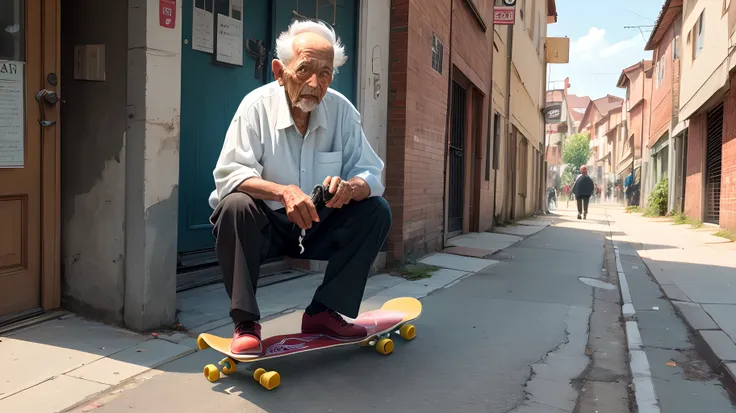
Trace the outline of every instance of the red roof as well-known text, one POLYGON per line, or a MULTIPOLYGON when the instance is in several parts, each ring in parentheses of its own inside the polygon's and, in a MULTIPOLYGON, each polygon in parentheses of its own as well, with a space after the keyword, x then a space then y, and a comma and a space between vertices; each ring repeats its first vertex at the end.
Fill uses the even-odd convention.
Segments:
POLYGON ((570 112, 572 119, 576 122, 581 122, 584 115, 584 111, 591 100, 589 96, 579 96, 572 94, 567 94, 567 102, 570 112), (575 109, 581 109, 580 111, 576 111, 575 109))

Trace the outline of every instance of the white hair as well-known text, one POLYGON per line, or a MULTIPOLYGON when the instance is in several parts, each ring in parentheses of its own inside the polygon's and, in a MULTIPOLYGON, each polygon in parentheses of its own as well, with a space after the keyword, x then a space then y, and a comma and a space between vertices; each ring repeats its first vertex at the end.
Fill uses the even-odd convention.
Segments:
POLYGON ((277 59, 287 65, 291 62, 294 57, 293 41, 296 36, 303 33, 314 33, 328 40, 332 45, 334 53, 333 64, 333 71, 337 72, 337 69, 347 61, 344 45, 333 29, 324 23, 310 20, 296 21, 290 25, 286 31, 282 32, 276 41, 276 53, 277 59))

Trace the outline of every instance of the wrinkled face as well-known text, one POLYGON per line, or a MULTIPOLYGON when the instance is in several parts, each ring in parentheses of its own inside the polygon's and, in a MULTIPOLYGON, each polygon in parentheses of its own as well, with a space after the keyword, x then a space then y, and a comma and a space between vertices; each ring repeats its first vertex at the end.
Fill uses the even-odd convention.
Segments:
POLYGON ((333 49, 331 43, 322 37, 312 33, 304 33, 295 37, 293 42, 294 58, 287 66, 277 59, 273 61, 272 66, 274 77, 279 83, 285 87, 291 105, 300 109, 305 112, 310 112, 317 107, 326 93, 333 78, 333 49))

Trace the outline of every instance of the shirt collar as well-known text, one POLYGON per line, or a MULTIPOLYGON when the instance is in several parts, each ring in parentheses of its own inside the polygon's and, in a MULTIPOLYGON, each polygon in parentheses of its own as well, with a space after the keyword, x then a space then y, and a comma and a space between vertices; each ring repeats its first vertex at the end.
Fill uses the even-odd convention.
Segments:
MULTIPOLYGON (((289 103, 287 100, 285 89, 281 86, 278 92, 278 100, 276 128, 280 130, 286 129, 294 125, 293 118, 290 111, 289 103)), ((322 101, 311 114, 308 127, 308 131, 313 131, 320 127, 327 128, 327 121, 324 97, 322 101)))

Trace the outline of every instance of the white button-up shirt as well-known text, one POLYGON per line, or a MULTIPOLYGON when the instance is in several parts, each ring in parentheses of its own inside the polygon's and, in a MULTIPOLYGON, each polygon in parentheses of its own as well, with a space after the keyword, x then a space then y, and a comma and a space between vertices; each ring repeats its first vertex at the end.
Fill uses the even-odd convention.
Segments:
MULTIPOLYGON (((337 91, 329 89, 320 104, 311 114, 306 134, 302 136, 296 127, 291 115, 284 88, 275 81, 248 93, 239 106, 228 129, 220 156, 213 173, 216 188, 209 197, 209 204, 214 209, 222 198, 237 189, 242 182, 250 178, 256 177, 283 185, 297 185, 308 195, 316 184, 322 184, 327 176, 338 176, 345 180, 358 176, 364 179, 370 187, 371 196, 382 196, 385 191, 380 179, 384 163, 371 147, 364 134, 360 122, 360 115, 350 101, 337 91)), ((284 207, 279 201, 265 201, 273 211, 284 207)))

